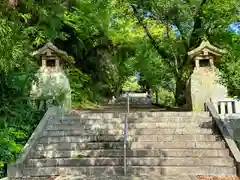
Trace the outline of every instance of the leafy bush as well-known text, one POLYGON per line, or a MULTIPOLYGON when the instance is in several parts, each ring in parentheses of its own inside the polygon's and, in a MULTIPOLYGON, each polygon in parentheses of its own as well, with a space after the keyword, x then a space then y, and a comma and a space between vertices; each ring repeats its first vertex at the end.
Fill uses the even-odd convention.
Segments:
POLYGON ((137 78, 133 76, 133 77, 128 78, 124 85, 123 86, 123 90, 125 91, 129 91, 140 90, 141 88, 141 87, 138 83, 138 79, 137 78))
POLYGON ((35 111, 30 104, 26 104, 26 100, 20 100, 22 101, 17 101, 13 104, 0 108, 1 115, 0 118, 0 168, 2 171, 0 177, 6 175, 6 169, 3 169, 6 164, 13 163, 17 158, 19 154, 41 119, 43 115, 44 111, 35 111))
POLYGON ((93 101, 93 102, 99 99, 98 95, 100 94, 98 93, 94 93, 94 87, 91 87, 91 80, 89 75, 82 73, 79 69, 75 68, 70 68, 72 69, 67 70, 68 77, 70 82, 71 89, 72 105, 73 108, 79 108, 85 106, 86 104, 88 105, 92 104, 89 102, 93 101))
MULTIPOLYGON (((174 95, 173 93, 168 91, 169 90, 161 89, 158 92, 158 103, 161 105, 170 106, 170 107, 174 106, 175 102, 174 95)), ((154 91, 153 96, 154 102, 156 102, 156 94, 154 91)))

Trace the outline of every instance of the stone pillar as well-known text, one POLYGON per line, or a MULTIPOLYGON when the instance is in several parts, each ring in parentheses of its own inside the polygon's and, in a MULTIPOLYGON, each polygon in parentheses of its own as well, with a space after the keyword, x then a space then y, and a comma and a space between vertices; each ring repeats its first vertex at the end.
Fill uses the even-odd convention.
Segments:
POLYGON ((59 57, 56 57, 55 63, 55 67, 58 68, 60 67, 60 62, 59 57))
POLYGON ((42 67, 46 67, 46 57, 44 55, 42 58, 41 56, 42 62, 42 67))
POLYGON ((199 58, 197 57, 195 57, 195 68, 197 71, 200 67, 199 58))
POLYGON ((214 60, 212 56, 209 58, 209 61, 211 70, 214 70, 215 66, 214 65, 214 60))

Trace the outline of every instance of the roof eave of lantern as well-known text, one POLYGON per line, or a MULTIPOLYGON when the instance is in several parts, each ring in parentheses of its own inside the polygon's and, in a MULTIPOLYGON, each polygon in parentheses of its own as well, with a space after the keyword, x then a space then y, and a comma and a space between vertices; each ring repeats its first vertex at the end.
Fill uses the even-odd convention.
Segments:
POLYGON ((57 54, 58 56, 63 57, 63 58, 69 56, 66 54, 68 53, 59 49, 50 42, 46 44, 41 48, 35 51, 30 54, 32 56, 40 56, 44 54, 47 50, 50 50, 57 54))
POLYGON ((202 42, 199 47, 196 48, 191 51, 188 52, 188 56, 191 58, 197 55, 201 54, 201 52, 205 51, 215 55, 216 56, 221 56, 226 53, 228 52, 225 50, 220 49, 210 44, 209 41, 205 40, 203 41, 202 42))

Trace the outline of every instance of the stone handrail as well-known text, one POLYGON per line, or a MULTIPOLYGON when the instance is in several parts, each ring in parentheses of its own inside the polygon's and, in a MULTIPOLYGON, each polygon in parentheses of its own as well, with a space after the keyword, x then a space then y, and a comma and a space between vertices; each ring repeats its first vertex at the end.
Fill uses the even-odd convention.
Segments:
POLYGON ((212 100, 213 103, 218 113, 218 114, 223 115, 239 114, 240 112, 240 103, 239 99, 235 98, 224 98, 220 99, 212 100))
POLYGON ((216 124, 220 131, 227 145, 231 152, 231 153, 235 160, 237 169, 238 176, 240 176, 240 152, 235 141, 234 141, 232 136, 231 136, 229 132, 229 128, 225 126, 224 121, 219 115, 214 106, 212 103, 213 102, 207 102, 206 105, 207 110, 209 111, 211 116, 212 116, 213 120, 216 124))
POLYGON ((26 144, 15 164, 12 164, 8 165, 7 171, 8 177, 9 180, 22 177, 22 169, 24 168, 26 160, 31 153, 31 151, 34 147, 36 144, 37 139, 42 136, 45 129, 49 121, 54 119, 55 117, 56 119, 58 114, 59 116, 61 112, 60 108, 56 107, 50 107, 44 115, 42 119, 36 128, 26 144))
POLYGON ((125 115, 124 130, 124 176, 128 175, 127 174, 127 144, 128 128, 128 116, 130 111, 129 96, 128 94, 127 99, 127 104, 126 102, 127 106, 127 110, 125 115))

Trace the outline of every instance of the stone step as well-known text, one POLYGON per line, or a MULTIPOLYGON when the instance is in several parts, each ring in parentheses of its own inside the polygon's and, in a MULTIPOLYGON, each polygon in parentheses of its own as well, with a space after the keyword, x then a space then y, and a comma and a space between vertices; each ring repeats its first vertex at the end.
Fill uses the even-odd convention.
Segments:
MULTIPOLYGON (((128 150, 127 153, 127 157, 138 157, 136 156, 145 157, 197 157, 228 157, 229 155, 229 150, 227 149, 197 149, 193 148, 195 149, 166 149, 152 150, 148 149, 128 150)), ((101 149, 99 150, 97 149, 93 151, 91 150, 79 150, 71 151, 67 150, 63 151, 55 151, 57 150, 49 151, 45 150, 39 151, 32 151, 32 153, 31 157, 36 159, 47 158, 59 158, 80 157, 123 157, 123 150, 113 149, 115 150, 105 150, 101 149)))
MULTIPOLYGON (((155 176, 150 175, 140 176, 120 176, 116 177, 112 176, 98 177, 92 177, 81 175, 83 176, 74 176, 69 175, 65 176, 60 176, 55 179, 56 180, 93 180, 196 180, 197 176, 195 175, 176 175, 168 176, 162 175, 158 176, 154 175, 155 176)), ((221 176, 222 178, 226 178, 230 180, 239 180, 239 177, 235 176, 226 176, 228 177, 221 176)))
MULTIPOLYGON (((133 135, 157 135, 176 134, 184 134, 189 135, 196 134, 209 135, 213 134, 213 133, 212 129, 201 128, 199 127, 197 128, 157 128, 149 130, 150 129, 129 129, 128 131, 128 135, 132 136, 133 135)), ((43 136, 77 136, 77 135, 81 136, 86 135, 111 135, 120 136, 124 134, 124 130, 122 129, 98 129, 92 130, 70 129, 60 130, 56 128, 48 128, 43 134, 43 136)))
MULTIPOLYGON (((127 148, 132 149, 151 149, 172 148, 208 148, 221 149, 225 148, 225 143, 223 142, 203 142, 205 141, 199 142, 190 142, 186 141, 184 142, 180 141, 178 142, 135 142, 129 143, 127 144, 127 148)), ((83 150, 100 149, 123 149, 123 142, 99 142, 89 143, 91 142, 76 143, 60 142, 62 143, 42 144, 37 144, 36 149, 39 150, 78 150, 85 149, 83 150)))
MULTIPOLYGON (((143 111, 139 112, 130 112, 128 115, 129 118, 137 118, 154 117, 209 117, 209 113, 207 112, 167 112, 162 111, 156 112, 143 111)), ((76 116, 82 119, 105 119, 120 118, 124 118, 126 115, 126 113, 120 112, 104 112, 106 113, 99 112, 93 113, 95 112, 87 112, 81 111, 83 112, 79 112, 76 116)), ((62 117, 65 118, 65 116, 62 117)))
MULTIPOLYGON (((148 175, 150 174, 154 176, 165 175, 165 176, 172 175, 182 175, 186 174, 191 175, 212 175, 225 176, 230 175, 228 176, 236 175, 236 167, 216 166, 161 166, 131 166, 127 168, 127 173, 133 175, 148 175)), ((123 166, 101 166, 97 167, 91 166, 87 166, 85 167, 51 167, 29 168, 25 168, 23 171, 23 175, 28 176, 45 176, 49 175, 53 176, 64 175, 69 175, 76 176, 80 175, 97 176, 112 176, 123 175, 123 166)))
MULTIPOLYGON (((184 157, 160 157, 162 158, 156 157, 128 157, 127 160, 127 165, 130 166, 230 166, 234 166, 234 161, 231 157, 225 158, 214 157, 210 158, 206 158, 200 157, 202 158, 184 157)), ((66 167, 71 166, 69 167, 77 166, 75 167, 84 166, 122 166, 124 165, 123 158, 104 157, 90 158, 80 157, 78 158, 69 158, 47 159, 29 159, 27 163, 28 168, 29 167, 55 167, 62 166, 66 167)))
MULTIPOLYGON (((23 180, 21 179, 28 180, 63 180, 98 180, 198 180, 195 178, 199 177, 200 179, 200 176, 192 175, 178 175, 166 176, 162 175, 158 176, 154 175, 154 176, 149 175, 143 176, 104 176, 98 177, 100 176, 94 176, 90 177, 86 175, 74 176, 76 175, 59 175, 61 176, 51 177, 53 176, 35 177, 24 177, 20 179, 23 180)), ((223 178, 228 179, 235 180, 239 180, 239 177, 235 176, 221 176, 222 180, 223 178)), ((210 178, 208 175, 208 180, 210 180, 210 178)), ((211 178, 217 178, 215 177, 211 176, 213 177, 211 178)), ((17 180, 21 180, 19 179, 14 179, 17 180)))
MULTIPOLYGON (((132 129, 128 130, 128 134, 129 136, 138 135, 153 135, 180 134, 196 134, 209 135, 213 134, 213 131, 211 129, 197 128, 188 129, 184 128, 180 128, 176 129, 173 128, 169 129, 157 128, 155 129, 150 129, 152 130, 146 129, 132 129)), ((97 130, 87 130, 83 131, 77 130, 48 130, 43 133, 43 136, 75 136, 92 135, 96 135, 101 136, 105 135, 118 136, 123 136, 124 132, 124 130, 122 129, 114 129, 110 130, 106 129, 101 129, 97 130)))
MULTIPOLYGON (((141 119, 139 118, 128 118, 128 122, 131 123, 140 123, 142 122, 147 123, 166 122, 188 122, 192 123, 194 122, 199 124, 205 122, 212 122, 212 118, 210 117, 195 117, 197 116, 190 117, 192 116, 187 117, 183 117, 179 116, 180 117, 153 117, 141 119)), ((65 116, 59 120, 50 121, 51 124, 74 124, 76 123, 93 125, 94 124, 105 123, 103 124, 112 123, 123 123, 125 122, 125 118, 121 118, 103 119, 82 119, 77 116, 65 116)))
MULTIPOLYGON (((164 175, 156 176, 147 175, 149 176, 99 176, 94 176, 82 175, 76 176, 78 175, 60 175, 58 176, 51 176, 33 177, 25 177, 21 178, 21 180, 54 180, 52 179, 57 180, 192 180, 197 177, 196 176, 184 175, 162 176, 164 175)), ((14 179, 16 180, 20 180, 20 177, 19 179, 14 179)), ((233 180, 235 180, 234 178, 233 180)))
POLYGON ((220 141, 218 142, 208 142, 204 141, 192 142, 187 141, 169 142, 164 142, 160 141, 162 142, 133 142, 129 144, 130 148, 135 149, 142 149, 157 148, 155 149, 164 148, 221 148, 225 148, 225 142, 220 141))
MULTIPOLYGON (((151 123, 145 122, 147 123, 128 123, 128 128, 130 129, 134 128, 135 129, 141 129, 145 128, 145 129, 164 128, 196 128, 200 127, 205 128, 212 128, 212 123, 205 123, 199 124, 195 122, 164 122, 158 123, 160 122, 155 123, 151 123)), ((85 130, 104 129, 114 129, 118 128, 119 129, 123 129, 124 127, 124 123, 108 123, 110 124, 99 123, 90 125, 88 124, 83 124, 76 122, 78 123, 70 124, 64 124, 66 123, 60 124, 49 124, 47 127, 48 130, 71 130, 78 129, 85 130)))
MULTIPOLYGON (((163 135, 165 136, 159 135, 139 135, 137 136, 128 136, 128 140, 130 141, 137 142, 152 141, 156 142, 161 141, 212 141, 221 140, 220 136, 210 135, 163 135)), ((116 142, 123 141, 124 137, 122 136, 65 136, 51 137, 47 136, 49 137, 43 137, 38 141, 41 143, 47 143, 66 142, 79 142, 77 143, 84 142, 116 142)))

